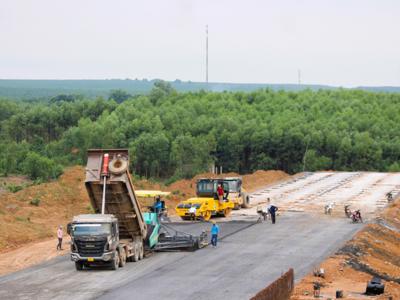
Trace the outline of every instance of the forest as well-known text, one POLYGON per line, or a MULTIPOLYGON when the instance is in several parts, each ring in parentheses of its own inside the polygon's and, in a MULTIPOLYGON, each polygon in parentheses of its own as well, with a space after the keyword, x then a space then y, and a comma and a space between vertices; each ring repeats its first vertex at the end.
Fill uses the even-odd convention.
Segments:
POLYGON ((85 163, 87 148, 129 148, 132 169, 137 176, 162 179, 171 182, 209 169, 210 165, 222 166, 224 171, 247 173, 259 169, 279 169, 291 173, 303 171, 330 170, 400 171, 400 113, 400 94, 338 89, 332 90, 275 91, 270 89, 262 89, 251 92, 213 92, 202 90, 194 92, 178 92, 168 83, 158 80, 150 92, 142 95, 131 95, 121 90, 115 90, 107 97, 87 99, 83 96, 59 95, 48 100, 34 101, 22 101, 4 98, 0 98, 0 175, 24 174, 34 179, 48 180, 61 174, 65 166, 85 163))

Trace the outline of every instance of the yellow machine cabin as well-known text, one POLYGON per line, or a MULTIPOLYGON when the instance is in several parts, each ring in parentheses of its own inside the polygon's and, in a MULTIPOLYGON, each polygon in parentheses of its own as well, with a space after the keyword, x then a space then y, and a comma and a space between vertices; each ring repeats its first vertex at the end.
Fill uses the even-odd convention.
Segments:
POLYGON ((229 200, 229 183, 221 179, 198 179, 196 187, 196 193, 197 197, 191 198, 181 202, 177 205, 176 210, 177 213, 182 219, 187 220, 201 219, 207 221, 213 216, 220 216, 224 217, 229 215, 232 210, 235 206, 235 203, 229 200), (223 201, 218 200, 217 188, 220 183, 224 190, 223 201))
POLYGON ((228 199, 232 202, 234 203, 234 209, 247 208, 250 206, 249 203, 249 197, 246 192, 244 188, 242 186, 242 178, 240 177, 226 177, 222 179, 223 181, 228 183, 229 189, 228 199))

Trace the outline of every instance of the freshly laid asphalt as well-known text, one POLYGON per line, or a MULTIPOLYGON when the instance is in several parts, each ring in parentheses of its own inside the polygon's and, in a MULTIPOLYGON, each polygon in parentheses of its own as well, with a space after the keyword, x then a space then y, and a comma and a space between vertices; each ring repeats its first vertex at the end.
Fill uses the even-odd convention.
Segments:
MULTIPOLYGON (((248 299, 270 283, 290 268, 294 268, 296 280, 300 278, 310 271, 327 257, 333 253, 359 229, 361 225, 349 223, 349 219, 333 218, 326 216, 315 216, 304 213, 287 213, 280 217, 275 225, 268 222, 254 224, 254 220, 225 222, 221 224, 221 238, 217 248, 208 247, 194 252, 168 252, 152 254, 140 262, 130 263, 116 271, 100 269, 77 271, 68 256, 59 257, 42 264, 4 276, 0 277, 0 299, 91 299, 95 298, 106 299, 206 299, 248 299)), ((184 225, 175 225, 179 230, 200 233, 203 229, 207 229, 211 226, 204 222, 184 225)))

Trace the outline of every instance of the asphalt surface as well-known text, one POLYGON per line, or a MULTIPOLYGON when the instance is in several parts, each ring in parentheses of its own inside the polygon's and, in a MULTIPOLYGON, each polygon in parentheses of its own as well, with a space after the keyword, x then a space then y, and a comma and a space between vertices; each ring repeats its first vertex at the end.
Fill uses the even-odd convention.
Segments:
MULTIPOLYGON (((277 224, 263 223, 254 224, 254 220, 224 223, 220 223, 221 229, 221 239, 217 248, 208 247, 194 252, 178 252, 156 253, 139 262, 129 263, 118 271, 102 270, 88 270, 77 272, 68 255, 0 278, 0 299, 122 299, 248 299, 270 283, 292 266, 297 280, 310 271, 351 237, 361 226, 357 224, 350 224, 348 219, 314 216, 303 213, 288 213, 278 218, 277 224)), ((194 232, 209 228, 209 224, 196 223, 187 225, 176 225, 179 230, 194 232)))

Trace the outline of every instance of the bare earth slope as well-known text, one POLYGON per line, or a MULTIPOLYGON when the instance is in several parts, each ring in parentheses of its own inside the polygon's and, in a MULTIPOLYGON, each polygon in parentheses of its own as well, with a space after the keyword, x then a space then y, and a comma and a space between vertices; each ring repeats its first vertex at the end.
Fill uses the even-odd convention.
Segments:
POLYGON ((89 202, 84 185, 84 171, 83 167, 74 167, 66 169, 65 173, 57 181, 31 186, 16 193, 5 193, 0 196, 0 252, 4 252, 33 241, 48 239, 55 236, 58 224, 65 225, 70 221, 73 215, 84 212, 90 212, 89 202), (30 202, 35 199, 40 201, 38 206, 32 205, 30 202))
POLYGON ((324 279, 315 277, 311 274, 307 275, 296 287, 295 293, 292 298, 294 300, 312 299, 313 283, 318 282, 322 283, 321 295, 326 298, 330 297, 334 298, 336 290, 343 290, 346 299, 366 299, 365 292, 367 281, 371 280, 372 276, 377 276, 384 279, 385 285, 385 294, 380 296, 372 297, 368 297, 368 299, 387 299, 391 296, 395 299, 400 299, 400 225, 398 221, 400 206, 400 200, 389 206, 382 214, 383 218, 389 223, 397 225, 398 227, 388 227, 383 225, 373 224, 366 225, 360 232, 334 255, 322 263, 320 267, 326 269, 326 278, 324 279))

